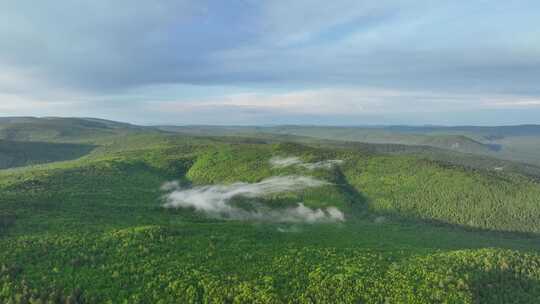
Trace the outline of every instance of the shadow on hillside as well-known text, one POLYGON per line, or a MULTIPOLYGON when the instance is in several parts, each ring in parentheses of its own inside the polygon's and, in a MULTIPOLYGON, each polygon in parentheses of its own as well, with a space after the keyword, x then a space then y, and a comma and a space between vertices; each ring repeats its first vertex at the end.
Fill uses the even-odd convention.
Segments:
POLYGON ((87 144, 50 143, 46 142, 25 142, 0 140, 0 169, 4 169, 20 167, 31 165, 43 164, 52 162, 74 160, 82 157, 93 151, 98 146, 87 144))
POLYGON ((433 227, 437 227, 473 233, 489 235, 505 238, 537 239, 540 237, 540 233, 532 232, 514 231, 483 228, 479 227, 474 227, 461 224, 451 223, 436 219, 430 219, 420 218, 408 215, 401 215, 389 212, 370 212, 367 209, 365 212, 372 216, 380 216, 387 217, 402 224, 419 225, 428 225, 433 227))
POLYGON ((14 225, 15 221, 15 217, 11 215, 5 214, 0 214, 0 237, 2 237, 7 232, 10 227, 14 225))
POLYGON ((352 203, 351 206, 355 216, 359 216, 366 215, 368 211, 368 200, 366 196, 350 184, 346 177, 341 170, 336 170, 336 174, 337 174, 336 178, 338 187, 344 192, 352 203))
POLYGON ((489 144, 485 144, 488 148, 490 151, 495 152, 500 152, 502 149, 503 148, 502 145, 498 144, 495 144, 491 143, 489 144))
POLYGON ((538 303, 537 292, 540 281, 526 277, 524 274, 517 270, 495 268, 491 270, 479 269, 476 273, 480 275, 472 281, 471 288, 474 303, 538 303))

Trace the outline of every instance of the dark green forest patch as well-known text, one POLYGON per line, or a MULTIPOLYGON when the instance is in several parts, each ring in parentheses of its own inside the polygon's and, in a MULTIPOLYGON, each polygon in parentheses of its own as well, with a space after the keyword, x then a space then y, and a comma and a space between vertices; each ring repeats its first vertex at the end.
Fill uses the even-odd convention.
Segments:
POLYGON ((0 140, 0 169, 26 166, 52 162, 77 159, 91 152, 96 147, 92 145, 72 144, 65 144, 38 142, 24 142, 0 140))

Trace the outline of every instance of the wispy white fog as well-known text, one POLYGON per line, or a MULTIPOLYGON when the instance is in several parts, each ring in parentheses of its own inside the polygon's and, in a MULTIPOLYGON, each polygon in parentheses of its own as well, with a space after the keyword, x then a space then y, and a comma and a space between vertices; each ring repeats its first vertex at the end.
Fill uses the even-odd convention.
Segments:
POLYGON ((282 168, 289 167, 295 165, 303 164, 303 161, 298 157, 274 157, 269 160, 272 167, 277 168, 282 168))
POLYGON ((335 166, 343 163, 343 160, 324 160, 326 161, 322 161, 314 163, 304 163, 299 165, 310 170, 321 169, 330 169, 335 166))
POLYGON ((304 162, 298 157, 293 156, 289 157, 281 157, 277 156, 270 159, 270 163, 273 168, 283 168, 292 166, 296 166, 305 168, 309 170, 322 169, 330 169, 335 166, 343 163, 343 160, 329 160, 321 161, 313 163, 308 163, 304 162))
POLYGON ((277 222, 305 222, 309 223, 345 221, 344 214, 338 209, 334 207, 323 209, 312 209, 299 202, 295 207, 281 208, 271 208, 260 203, 254 199, 273 194, 301 190, 306 188, 323 186, 329 183, 309 177, 297 176, 282 176, 269 178, 257 183, 245 183, 241 182, 228 185, 214 185, 202 186, 186 189, 179 188, 178 184, 168 183, 163 186, 164 191, 173 191, 165 195, 166 202, 164 206, 168 208, 193 208, 206 214, 211 217, 218 218, 242 220, 255 220, 277 222), (249 210, 230 204, 231 200, 236 197, 253 198, 249 210))
POLYGON ((285 233, 298 233, 302 231, 302 230, 299 226, 295 225, 294 226, 288 227, 278 227, 277 230, 278 232, 285 233))
POLYGON ((165 183, 160 187, 161 191, 166 191, 164 192, 172 191, 179 188, 180 186, 178 181, 170 181, 165 183))

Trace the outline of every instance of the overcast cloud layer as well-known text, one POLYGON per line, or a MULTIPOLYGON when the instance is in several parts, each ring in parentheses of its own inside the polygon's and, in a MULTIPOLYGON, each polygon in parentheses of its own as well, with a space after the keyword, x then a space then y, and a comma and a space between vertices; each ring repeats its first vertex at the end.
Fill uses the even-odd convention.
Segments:
POLYGON ((269 1, 239 0, 224 1, 186 0, 127 1, 83 0, 32 1, 19 0, 0 2, 0 116, 31 115, 97 116, 140 123, 207 124, 319 123, 326 124, 390 124, 394 123, 491 124, 540 123, 540 3, 536 1, 391 1, 323 0, 269 1))

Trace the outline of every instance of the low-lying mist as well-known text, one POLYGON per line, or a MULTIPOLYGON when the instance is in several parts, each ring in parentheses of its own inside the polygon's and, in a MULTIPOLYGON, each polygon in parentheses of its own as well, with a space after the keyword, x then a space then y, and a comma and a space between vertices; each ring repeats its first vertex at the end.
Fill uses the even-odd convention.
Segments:
POLYGON ((270 159, 270 163, 273 168, 283 168, 287 167, 296 166, 305 168, 309 170, 322 169, 330 169, 335 166, 343 163, 343 160, 326 160, 313 163, 307 163, 303 161, 298 157, 293 156, 291 157, 274 157, 270 159))
POLYGON ((275 222, 302 222, 306 223, 327 222, 337 222, 345 220, 344 215, 340 210, 334 207, 330 207, 323 209, 310 209, 300 202, 295 206, 284 208, 272 208, 257 201, 257 199, 268 195, 301 190, 307 188, 325 186, 327 182, 310 177, 300 176, 280 176, 268 178, 257 183, 248 183, 240 182, 227 185, 211 185, 182 189, 178 183, 170 182, 163 185, 162 191, 172 191, 164 196, 166 201, 164 206, 168 208, 192 208, 214 218, 237 220, 251 220, 275 222), (231 204, 231 200, 238 197, 253 199, 249 210, 231 204))

